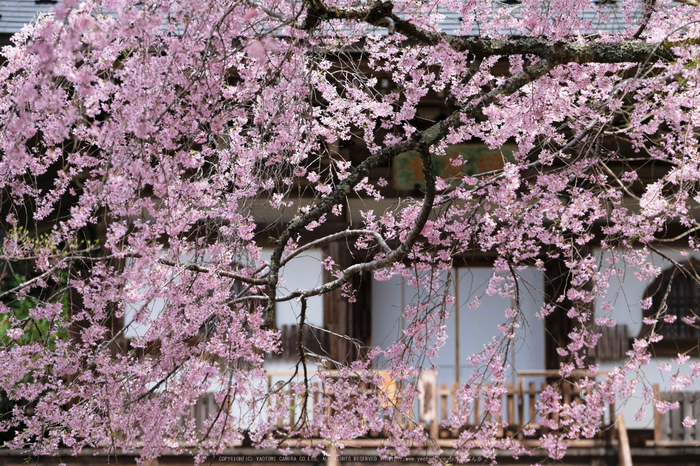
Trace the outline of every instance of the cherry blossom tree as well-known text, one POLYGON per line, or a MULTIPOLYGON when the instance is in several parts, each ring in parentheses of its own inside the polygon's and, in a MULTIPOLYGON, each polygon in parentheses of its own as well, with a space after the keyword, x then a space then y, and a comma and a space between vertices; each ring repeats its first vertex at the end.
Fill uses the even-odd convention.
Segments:
MULTIPOLYGON (((412 413, 418 375, 445 342, 445 320, 454 301, 449 281, 454 259, 480 253, 492 258, 493 272, 487 292, 513 298, 492 343, 472 359, 474 373, 456 394, 457 402, 446 423, 457 432, 467 423, 473 400, 481 399, 490 418, 456 438, 457 460, 465 461, 476 447, 493 459, 497 448, 523 455, 528 450, 509 438, 498 438, 500 403, 514 330, 524 323, 518 305, 528 286, 518 275, 525 266, 543 269, 553 259, 565 266, 565 289, 542 307, 541 318, 562 306, 575 324, 560 350, 562 377, 590 366, 589 353, 600 336, 593 325, 616 325, 608 316, 592 316, 591 303, 605 295, 610 277, 626 271, 649 283, 661 272, 647 261, 662 243, 697 251, 700 101, 700 9, 694 1, 642 0, 610 2, 524 0, 518 4, 489 1, 219 0, 66 0, 15 35, 0 72, 0 177, 4 272, 26 275, 2 289, 0 391, 13 407, 0 421, 10 447, 48 455, 65 446, 77 453, 87 446, 112 453, 140 448, 143 459, 192 450, 200 459, 249 437, 255 446, 290 447, 295 439, 323 437, 308 453, 342 448, 342 441, 382 431, 387 439, 383 455, 407 456, 411 445, 433 445, 425 429, 397 419, 412 413), (419 291, 403 311, 407 326, 403 338, 386 347, 368 348, 350 365, 317 357, 303 348, 307 299, 339 290, 348 301, 357 298, 353 278, 370 272, 377 281, 400 275, 419 291), (263 367, 265 355, 277 351, 280 333, 273 327, 276 303, 297 302, 300 328, 298 374, 285 388, 267 385, 263 367), (420 162, 423 180, 412 197, 396 198, 390 209, 364 212, 362 225, 344 223, 349 197, 378 201, 393 195, 385 179, 372 174, 411 150, 420 162), (281 287, 280 270, 296 256, 339 240, 356 252, 351 266, 323 258, 330 281, 289 292, 281 287), (495 148, 514 143, 518 148, 494 170, 466 172, 467 156, 448 154, 448 148, 471 140, 495 148), (199 426, 182 418, 200 395, 212 391, 221 410, 199 426), (444 97, 445 114, 427 123, 415 114, 428 95, 444 97), (308 376, 313 362, 334 406, 307 403, 315 395, 308 376), (399 392, 352 389, 356 385, 380 387, 379 362, 405 388, 399 392), (360 140, 367 152, 361 159, 340 157, 338 144, 360 140), (147 330, 122 346, 124 313, 147 330), (301 406, 288 430, 274 434, 277 417, 287 417, 290 404, 301 406), (592 245, 614 254, 618 265, 602 264, 590 251, 592 245), (263 207, 272 219, 261 227, 258 214, 263 207), (459 23, 444 31, 445 15, 459 23), (379 76, 394 86, 383 92, 379 76), (97 242, 87 231, 102 231, 97 242)), ((635 374, 651 360, 650 346, 661 337, 654 332, 636 341, 625 363, 602 380, 578 379, 586 399, 565 404, 553 389, 543 394, 538 409, 550 432, 540 440, 553 459, 562 458, 568 441, 597 435, 604 404, 633 393, 641 382, 635 374)), ((645 387, 642 392, 648 409, 670 409, 645 387)), ((700 373, 696 363, 678 384, 688 386, 700 373)), ((645 323, 661 326, 663 310, 645 323)), ((693 273, 678 262, 679 273, 693 273)))

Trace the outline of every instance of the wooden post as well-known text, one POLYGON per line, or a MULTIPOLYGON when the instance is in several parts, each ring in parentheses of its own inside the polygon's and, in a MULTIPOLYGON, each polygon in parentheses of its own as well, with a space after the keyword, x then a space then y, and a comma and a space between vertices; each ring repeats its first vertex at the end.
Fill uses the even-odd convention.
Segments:
MULTIPOLYGON (((659 442, 662 438, 661 413, 654 407, 654 441, 659 442)), ((653 387, 654 397, 655 401, 661 400, 660 399, 659 385, 654 383, 653 387)))
POLYGON ((339 465, 337 449, 333 446, 331 446, 330 449, 326 462, 327 466, 337 466, 339 465))
POLYGON ((436 375, 432 396, 433 418, 432 417, 431 434, 432 438, 436 440, 439 438, 439 430, 440 420, 438 404, 438 392, 437 377, 436 375))
POLYGON ((439 423, 437 427, 440 438, 445 437, 449 435, 448 433, 441 430, 441 426, 443 421, 447 418, 449 410, 448 404, 448 400, 449 392, 447 384, 443 383, 440 390, 440 405, 438 421, 439 423))
POLYGON ((293 392, 290 387, 289 391, 288 392, 294 401, 293 400, 293 404, 294 405, 289 408, 288 418, 289 428, 290 431, 294 429, 295 424, 296 406, 298 405, 299 399, 293 392))
MULTIPOLYGON (((681 405, 681 420, 687 416, 692 417, 693 415, 692 411, 693 409, 691 396, 692 398, 696 393, 687 392, 681 392, 683 397, 681 405)), ((689 428, 683 428, 683 440, 687 442, 692 441, 691 435, 693 431, 689 428)))
POLYGON ((536 386, 535 382, 530 382, 528 386, 528 397, 529 413, 529 417, 528 424, 536 424, 536 386))
POLYGON ((451 392, 451 396, 452 402, 451 406, 454 411, 456 404, 455 402, 456 398, 456 394, 459 388, 459 384, 457 382, 453 382, 451 392))
POLYGON ((622 414, 618 414, 617 419, 618 428, 619 436, 619 466, 632 466, 632 462, 630 446, 624 419, 622 414))
POLYGON ((507 422, 510 431, 517 428, 515 417, 515 392, 514 387, 512 382, 507 382, 507 401, 506 399, 507 406, 507 422))
MULTIPOLYGON (((313 414, 313 410, 320 404, 322 395, 322 386, 320 382, 318 382, 313 384, 316 388, 316 389, 313 394, 313 406, 311 406, 311 411, 313 414)), ((318 428, 316 428, 314 432, 315 432, 314 436, 320 436, 320 433, 318 428)))
MULTIPOLYGON (((541 387, 540 394, 545 391, 548 386, 547 382, 545 381, 546 382, 542 382, 541 387)), ((541 427, 542 433, 547 433, 549 432, 549 428, 543 426, 541 427)), ((556 419, 553 415, 549 415, 554 418, 553 420, 558 421, 558 413, 556 417, 556 419)), ((547 415, 545 415, 541 413, 540 414, 541 417, 547 415)), ((540 420, 540 425, 542 425, 542 420, 540 420)))
MULTIPOLYGON (((484 413, 484 421, 486 422, 490 422, 493 420, 493 416, 491 412, 487 409, 486 409, 484 413)), ((486 383, 485 386, 487 388, 487 392, 491 387, 491 384, 486 383)), ((477 424, 479 423, 477 420, 477 424)))
POLYGON ((459 383, 460 381, 460 342, 459 338, 460 330, 460 323, 459 316, 460 312, 459 291, 459 267, 454 267, 455 275, 454 283, 455 289, 455 381, 459 383))
POLYGON ((517 405, 518 415, 517 424, 518 430, 523 428, 525 424, 524 415, 524 382, 523 377, 519 377, 518 386, 518 396, 517 405))

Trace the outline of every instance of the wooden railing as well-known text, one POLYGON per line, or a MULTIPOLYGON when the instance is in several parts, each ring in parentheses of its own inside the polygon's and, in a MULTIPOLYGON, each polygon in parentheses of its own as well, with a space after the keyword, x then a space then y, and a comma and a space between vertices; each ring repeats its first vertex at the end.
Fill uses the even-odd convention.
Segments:
MULTIPOLYGON (((478 399, 473 402, 469 424, 463 428, 477 425, 486 420, 505 421, 508 425, 498 433, 502 436, 514 436, 521 439, 540 436, 546 429, 541 426, 537 406, 542 392, 548 385, 547 379, 551 380, 550 384, 562 395, 562 401, 568 403, 583 398, 570 381, 562 381, 556 371, 523 371, 518 373, 512 381, 506 384, 506 392, 501 399, 502 413, 494 420, 483 409, 483 400, 478 399), (528 429, 532 431, 529 436, 525 433, 528 429)), ((415 401, 414 414, 401 422, 415 422, 423 426, 433 439, 453 439, 460 433, 444 426, 445 421, 453 408, 459 383, 437 385, 435 372, 427 372, 418 381, 421 394, 415 401)), ((217 408, 211 395, 206 395, 191 410, 191 417, 197 419, 197 425, 202 424, 201 420, 217 408)), ((267 385, 273 387, 293 376, 293 371, 267 371, 267 385)), ((310 384, 316 388, 308 401, 308 408, 312 411, 314 406, 319 403, 324 392, 322 385, 317 379, 312 378, 310 384)), ((298 410, 290 409, 286 418, 277 419, 277 428, 283 430, 295 423, 299 414, 298 410)), ((383 388, 385 391, 401 390, 401 387, 387 382, 383 388)), ((610 406, 608 410, 609 415, 602 421, 609 426, 615 406, 610 406)), ((584 371, 575 371, 571 377, 581 377, 590 375, 584 371)), ((382 433, 376 432, 371 435, 380 438, 382 433)), ((368 391, 377 387, 363 387, 368 391)), ((314 372, 309 372, 310 378, 314 372)))
MULTIPOLYGON (((503 414, 496 420, 500 422, 505 421, 508 425, 508 431, 502 434, 507 435, 512 435, 525 429, 540 429, 536 407, 541 393, 547 386, 546 382, 542 382, 541 385, 534 382, 529 382, 526 390, 521 379, 517 387, 511 382, 506 383, 506 393, 503 397, 502 404, 503 414)), ((459 383, 453 383, 451 387, 443 383, 438 390, 439 420, 431 429, 431 433, 434 437, 445 438, 453 437, 455 433, 442 426, 454 406, 454 402, 459 383)), ((478 425, 484 420, 491 420, 489 415, 483 413, 481 407, 481 400, 478 399, 474 401, 470 418, 470 425, 478 425)))
POLYGON ((700 422, 691 427, 687 427, 683 426, 683 420, 686 417, 697 419, 700 415, 700 392, 681 391, 677 392, 660 392, 659 385, 655 383, 654 390, 655 399, 660 400, 679 403, 680 408, 672 410, 662 414, 655 409, 654 412, 654 443, 660 446, 672 446, 695 445, 700 444, 700 422))
MULTIPOLYGON (((531 430, 535 432, 529 436, 539 436, 543 431, 537 410, 537 406, 542 392, 551 384, 561 394, 563 403, 567 404, 577 400, 583 402, 582 395, 569 380, 560 380, 549 383, 546 379, 559 379, 558 371, 522 371, 517 374, 516 382, 507 382, 506 391, 502 398, 502 414, 495 420, 507 423, 507 428, 500 435, 514 436, 521 438, 527 438, 526 431, 531 430), (539 382, 530 380, 539 378, 539 382)), ((435 438, 453 438, 457 433, 444 428, 443 424, 452 408, 459 385, 456 381, 449 387, 444 382, 437 391, 438 399, 436 403, 438 424, 430 425, 431 435, 435 438)), ((491 420, 483 412, 480 405, 480 400, 476 399, 472 407, 471 425, 478 425, 484 420, 491 420)), ((615 409, 614 404, 607 408, 607 417, 602 420, 605 425, 609 425, 615 409)), ((590 376, 589 371, 573 371, 572 378, 590 376)))
MULTIPOLYGON (((409 418, 401 418, 399 422, 421 424, 434 440, 449 442, 465 428, 470 428, 488 420, 508 423, 506 427, 499 430, 499 436, 514 437, 526 442, 528 438, 538 438, 548 430, 542 426, 537 407, 542 393, 550 384, 561 394, 563 403, 569 403, 583 398, 571 381, 561 380, 556 371, 521 371, 506 386, 506 390, 501 399, 501 414, 494 419, 482 409, 483 400, 478 399, 473 402, 469 422, 458 431, 445 427, 445 422, 454 407, 457 392, 461 386, 456 382, 449 385, 444 383, 437 387, 437 374, 427 371, 418 381, 420 396, 415 400, 414 411, 409 418)), ((195 425, 201 429, 205 419, 215 414, 219 409, 212 394, 205 394, 197 401, 183 421, 195 419, 195 425)), ((294 376, 293 371, 267 371, 267 383, 269 387, 274 387, 294 376)), ((310 383, 314 388, 312 396, 307 400, 310 412, 318 404, 324 395, 323 387, 320 381, 312 377, 310 383)), ((290 409, 287 416, 276 420, 277 427, 281 432, 296 423, 299 409, 290 409)), ((606 418, 602 420, 605 426, 614 423, 614 406, 609 406, 606 418)), ((402 390, 399 386, 388 381, 382 388, 387 393, 396 390, 402 390)), ((572 378, 590 376, 586 371, 573 371, 572 378)), ((382 438, 382 432, 373 432, 369 437, 382 438)), ((362 390, 375 390, 378 388, 365 386, 362 390)), ((680 425, 680 418, 672 417, 676 424, 680 425)), ((667 416, 663 418, 669 426, 672 424, 667 416)), ((700 435, 696 434, 693 438, 700 439, 700 435)), ((669 438, 666 428, 664 435, 669 438)))
POLYGON ((180 421, 183 422, 194 419, 196 428, 201 431, 204 425, 204 421, 211 416, 215 416, 219 409, 219 407, 215 401, 214 394, 212 393, 207 393, 200 396, 195 405, 190 406, 188 414, 180 421))

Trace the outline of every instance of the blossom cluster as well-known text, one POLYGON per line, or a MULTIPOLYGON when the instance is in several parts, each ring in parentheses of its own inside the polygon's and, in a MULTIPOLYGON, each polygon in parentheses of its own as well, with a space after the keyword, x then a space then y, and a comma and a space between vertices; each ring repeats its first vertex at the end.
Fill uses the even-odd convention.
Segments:
MULTIPOLYGON (((487 257, 494 269, 485 294, 510 299, 508 309, 480 310, 505 315, 490 345, 470 359, 474 371, 457 393, 445 426, 457 432, 456 459, 468 462, 475 449, 494 461, 499 450, 528 454, 513 438, 500 438, 508 358, 524 324, 521 302, 526 293, 538 293, 520 275, 526 267, 547 271, 556 260, 566 276, 537 316, 564 313, 573 324, 559 350, 561 380, 586 393, 585 399, 565 402, 553 387, 544 391, 537 406, 539 423, 550 430, 540 443, 558 461, 570 441, 598 435, 605 405, 634 394, 643 382, 638 372, 651 361, 650 347, 662 338, 654 331, 637 339, 623 364, 605 378, 575 377, 576 371, 597 372, 589 357, 601 336, 596 326, 615 327, 611 314, 594 315, 594 302, 604 300, 614 279, 627 273, 648 284, 661 273, 649 260, 661 242, 697 250, 700 157, 697 134, 700 123, 700 9, 689 4, 637 1, 523 0, 518 6, 484 0, 304 1, 65 0, 14 36, 0 69, 0 193, 2 204, 0 261, 27 271, 25 279, 0 293, 0 394, 13 404, 11 415, 0 419, 0 431, 13 433, 7 446, 49 455, 66 446, 75 454, 88 447, 111 454, 138 449, 145 460, 169 453, 196 452, 198 460, 248 439, 257 447, 287 447, 296 439, 323 437, 322 454, 375 431, 386 435, 385 457, 406 456, 414 446, 431 445, 428 433, 410 420, 421 374, 447 341, 446 321, 456 301, 450 271, 457 258, 487 257), (347 301, 356 300, 352 277, 371 273, 376 281, 401 276, 416 295, 401 311, 406 324, 396 342, 364 351, 357 362, 315 360, 325 396, 314 404, 320 389, 306 378, 277 386, 268 382, 263 363, 281 347, 273 316, 278 302, 300 302, 299 326, 304 329, 306 299, 338 290, 347 301), (338 240, 355 255, 352 265, 324 257, 327 282, 285 291, 279 271, 295 257, 338 240), (400 154, 413 154, 418 168, 416 192, 396 194, 385 178, 387 169, 400 154), (502 153, 494 167, 476 171, 467 156, 447 149, 477 142, 502 153), (201 423, 187 417, 200 395, 213 392, 218 410, 201 423), (428 122, 419 109, 436 96, 443 98, 445 113, 428 122), (364 200, 361 221, 349 226, 351 198, 364 200), (457 29, 442 31, 445 15, 459 16, 457 29), (364 148, 360 156, 339 150, 347 141, 364 148), (276 423, 291 416, 295 419, 282 433, 276 423), (483 417, 475 419, 474 401, 484 406, 483 417), (501 150, 506 144, 518 145, 510 157, 501 150)), ((700 374, 697 363, 686 375, 687 354, 675 359, 674 389, 687 388, 700 374)), ((661 411, 676 408, 643 388, 645 405, 661 411)), ((300 348, 297 375, 304 377, 313 356, 300 348)), ((672 325, 674 316, 658 312, 646 325, 672 325)), ((480 296, 470 296, 470 309, 481 307, 480 296)))

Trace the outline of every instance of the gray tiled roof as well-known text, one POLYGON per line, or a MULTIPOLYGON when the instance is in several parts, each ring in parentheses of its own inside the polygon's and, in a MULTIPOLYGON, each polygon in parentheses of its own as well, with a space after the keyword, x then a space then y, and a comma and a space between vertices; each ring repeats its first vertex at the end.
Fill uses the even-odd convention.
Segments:
MULTIPOLYGON (((39 12, 48 13, 53 5, 45 0, 38 3, 34 0, 0 0, 0 35, 8 35, 19 31, 23 25, 33 20, 39 12)), ((593 10, 588 10, 583 13, 583 18, 593 22, 591 31, 580 31, 585 34, 603 31, 612 33, 619 32, 626 27, 619 11, 615 5, 611 4, 608 10, 609 18, 605 23, 601 23, 593 10)), ((441 30, 451 35, 461 27, 461 18, 458 14, 447 11, 440 11, 446 16, 440 25, 441 30)), ((502 7, 503 3, 495 0, 493 4, 502 7)), ((475 29, 471 33, 475 35, 479 32, 475 29)))
POLYGON ((53 5, 50 3, 38 3, 34 0, 0 0, 0 34, 13 34, 18 31, 26 24, 32 21, 39 12, 48 13, 53 5))
MULTIPOLYGON (((579 32, 582 34, 594 34, 602 32, 606 32, 612 34, 624 31, 630 25, 625 22, 624 15, 620 10, 619 6, 612 2, 601 7, 606 16, 604 22, 595 10, 591 8, 585 9, 581 15, 581 19, 590 22, 591 26, 590 30, 583 30, 579 32)), ((453 34, 462 27, 460 14, 445 10, 439 12, 445 16, 440 25, 440 30, 448 34, 453 34)), ((493 0, 492 3, 495 8, 503 8, 504 4, 503 0, 493 0)), ((480 34, 476 27, 471 30, 470 34, 475 36, 480 34)), ((514 9, 519 7, 511 4, 507 6, 514 9)), ((506 35, 509 31, 502 31, 506 35)))

